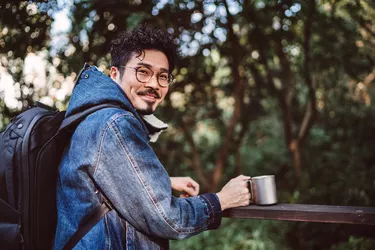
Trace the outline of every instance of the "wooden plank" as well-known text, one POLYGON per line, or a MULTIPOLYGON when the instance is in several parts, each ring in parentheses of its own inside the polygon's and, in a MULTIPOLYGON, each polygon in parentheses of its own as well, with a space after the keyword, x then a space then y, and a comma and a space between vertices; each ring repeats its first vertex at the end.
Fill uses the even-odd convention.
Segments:
POLYGON ((375 207, 362 207, 340 206, 317 205, 295 204, 276 204, 278 205, 264 206, 253 205, 229 209, 223 212, 223 217, 238 218, 278 220, 297 221, 319 222, 336 223, 358 224, 375 225, 375 207))

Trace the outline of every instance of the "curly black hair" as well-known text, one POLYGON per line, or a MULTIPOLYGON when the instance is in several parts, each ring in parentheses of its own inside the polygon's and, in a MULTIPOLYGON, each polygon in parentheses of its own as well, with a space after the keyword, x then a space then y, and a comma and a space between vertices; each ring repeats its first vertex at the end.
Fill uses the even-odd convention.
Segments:
POLYGON ((161 29, 156 29, 150 26, 145 24, 141 24, 132 30, 119 33, 118 37, 111 42, 111 66, 118 67, 120 72, 121 78, 123 74, 123 70, 122 66, 126 65, 133 55, 135 54, 139 56, 146 50, 155 50, 163 52, 166 56, 168 60, 169 66, 169 72, 171 73, 175 66, 175 60, 177 52, 173 37, 167 30, 161 29))

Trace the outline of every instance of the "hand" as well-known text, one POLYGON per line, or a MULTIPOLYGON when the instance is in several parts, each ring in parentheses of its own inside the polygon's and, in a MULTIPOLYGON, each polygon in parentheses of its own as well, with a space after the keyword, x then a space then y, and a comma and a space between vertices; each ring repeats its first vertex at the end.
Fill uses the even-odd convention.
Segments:
POLYGON ((197 196, 199 193, 199 184, 189 177, 170 177, 172 189, 176 190, 177 191, 183 192, 184 193, 179 196, 182 198, 187 198, 191 196, 197 196))
POLYGON ((230 180, 222 189, 217 195, 220 201, 222 211, 229 208, 241 206, 246 206, 250 204, 251 195, 248 188, 248 181, 249 181, 251 177, 242 175, 230 180))

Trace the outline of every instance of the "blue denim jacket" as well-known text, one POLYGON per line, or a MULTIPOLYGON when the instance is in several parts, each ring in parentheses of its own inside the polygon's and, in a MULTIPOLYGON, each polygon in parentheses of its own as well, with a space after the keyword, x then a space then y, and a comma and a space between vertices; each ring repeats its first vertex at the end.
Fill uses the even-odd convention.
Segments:
POLYGON ((123 108, 108 108, 100 110, 88 116, 76 129, 69 144, 65 150, 60 166, 57 187, 57 198, 58 222, 55 239, 55 249, 62 249, 80 225, 94 209, 102 204, 99 195, 100 191, 109 201, 114 208, 101 219, 83 238, 73 249, 168 249, 168 239, 183 239, 199 233, 205 230, 218 228, 221 221, 221 211, 219 202, 216 194, 209 193, 189 198, 179 198, 172 196, 171 184, 169 176, 153 151, 149 144, 149 134, 153 132, 152 126, 148 126, 131 105, 121 88, 111 79, 93 66, 83 71, 76 84, 65 116, 69 116, 91 106, 102 103, 115 102, 120 103, 123 108))

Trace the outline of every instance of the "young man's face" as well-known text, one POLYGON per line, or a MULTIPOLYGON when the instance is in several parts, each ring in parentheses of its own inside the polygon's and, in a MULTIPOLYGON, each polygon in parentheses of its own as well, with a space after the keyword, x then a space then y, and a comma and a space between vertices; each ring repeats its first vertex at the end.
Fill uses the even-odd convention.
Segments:
POLYGON ((134 55, 132 57, 124 67, 124 73, 122 79, 120 79, 120 73, 116 67, 111 67, 110 74, 111 78, 118 83, 125 93, 133 106, 138 112, 145 115, 153 113, 158 105, 164 100, 169 88, 160 86, 157 79, 160 74, 165 74, 169 72, 169 64, 166 55, 162 52, 154 50, 145 50, 140 56, 134 55), (144 83, 137 80, 135 67, 151 69, 154 73, 151 79, 144 83))

